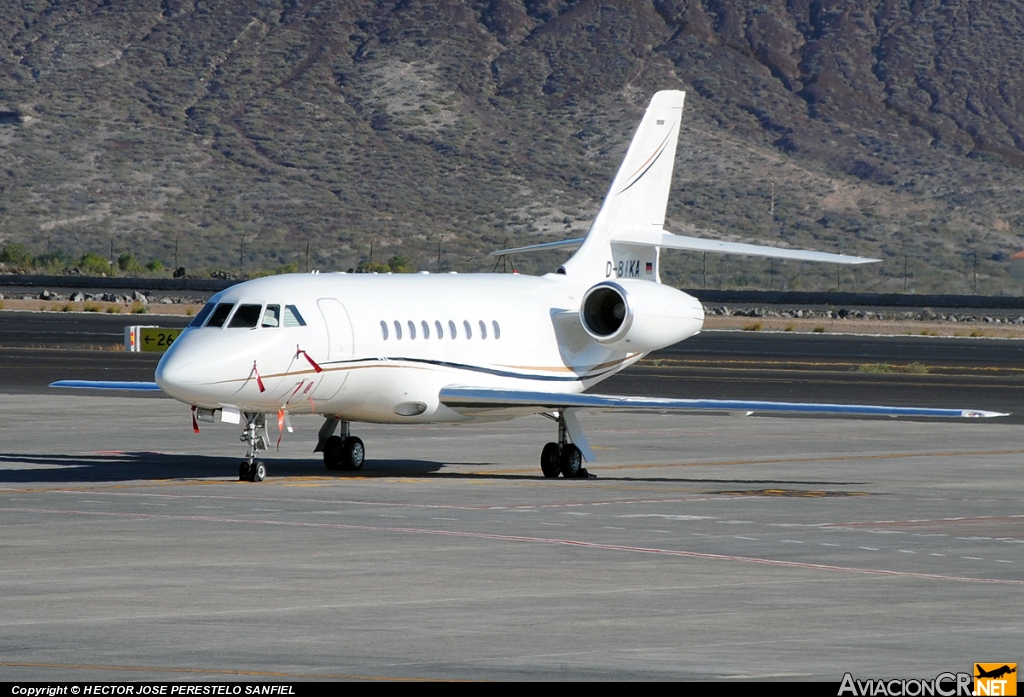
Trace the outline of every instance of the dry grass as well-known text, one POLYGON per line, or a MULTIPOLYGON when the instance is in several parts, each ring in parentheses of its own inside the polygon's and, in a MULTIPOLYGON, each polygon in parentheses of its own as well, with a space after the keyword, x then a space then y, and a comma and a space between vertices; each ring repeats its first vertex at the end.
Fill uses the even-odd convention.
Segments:
POLYGON ((915 362, 903 365, 894 365, 886 363, 860 364, 855 370, 855 372, 866 373, 879 373, 883 374, 894 373, 919 374, 926 374, 929 372, 926 365, 915 362))

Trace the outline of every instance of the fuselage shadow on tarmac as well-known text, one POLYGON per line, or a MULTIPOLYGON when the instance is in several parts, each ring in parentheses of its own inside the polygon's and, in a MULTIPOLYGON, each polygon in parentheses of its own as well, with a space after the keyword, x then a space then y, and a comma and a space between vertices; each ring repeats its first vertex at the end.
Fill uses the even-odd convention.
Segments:
MULTIPOLYGON (((32 484, 108 483, 146 480, 161 481, 172 479, 219 479, 236 476, 240 459, 212 456, 147 452, 121 452, 82 455, 44 454, 0 454, 0 484, 32 484)), ((339 479, 372 476, 421 476, 435 473, 444 467, 446 463, 422 460, 387 460, 367 463, 367 468, 358 472, 327 472, 321 462, 309 459, 282 459, 265 460, 272 478, 289 478, 330 477, 339 479)))
MULTIPOLYGON (((240 460, 218 456, 158 453, 141 451, 77 455, 55 454, 0 454, 0 485, 21 485, 104 484, 134 482, 180 480, 221 480, 235 477, 240 460)), ((729 493, 765 491, 780 487, 813 487, 860 486, 863 482, 748 478, 680 478, 630 475, 583 480, 548 479, 539 472, 507 472, 505 464, 488 462, 443 462, 407 459, 369 460, 361 471, 327 472, 319 461, 310 459, 283 458, 265 460, 269 471, 268 479, 350 479, 418 477, 453 480, 500 481, 526 481, 574 484, 589 482, 600 484, 666 484, 670 485, 731 487, 729 493), (444 469, 459 466, 479 468, 469 472, 444 469), (500 471, 488 472, 490 467, 501 467, 500 471)))

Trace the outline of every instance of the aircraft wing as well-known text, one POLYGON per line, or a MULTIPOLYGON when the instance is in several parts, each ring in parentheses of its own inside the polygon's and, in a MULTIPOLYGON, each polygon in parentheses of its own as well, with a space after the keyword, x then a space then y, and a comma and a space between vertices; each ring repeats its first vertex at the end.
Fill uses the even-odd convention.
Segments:
POLYGON ((146 391, 160 391, 159 386, 154 382, 118 381, 97 381, 75 380, 60 380, 50 384, 49 387, 70 388, 104 389, 115 390, 146 391))
POLYGON ((656 412, 682 411, 687 412, 724 412, 743 415, 756 413, 813 414, 857 416, 984 418, 1008 416, 1004 413, 970 409, 951 409, 843 404, 800 403, 738 400, 686 399, 652 398, 593 394, 568 394, 469 387, 451 386, 442 388, 439 397, 441 402, 453 410, 480 413, 505 410, 526 411, 532 409, 538 412, 571 409, 617 410, 622 409, 656 412))

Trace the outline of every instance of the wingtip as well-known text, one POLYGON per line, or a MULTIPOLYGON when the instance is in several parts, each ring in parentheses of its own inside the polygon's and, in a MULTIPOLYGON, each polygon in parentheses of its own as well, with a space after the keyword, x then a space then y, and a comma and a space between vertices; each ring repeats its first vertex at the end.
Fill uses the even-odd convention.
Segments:
POLYGON ((965 418, 987 418, 1006 417, 1012 415, 1008 413, 979 410, 962 410, 961 415, 965 418))

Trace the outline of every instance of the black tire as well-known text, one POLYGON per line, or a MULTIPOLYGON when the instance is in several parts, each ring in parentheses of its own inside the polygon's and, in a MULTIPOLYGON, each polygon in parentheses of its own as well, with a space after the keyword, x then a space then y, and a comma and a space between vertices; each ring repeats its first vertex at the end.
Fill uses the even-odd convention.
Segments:
POLYGON ((576 478, 580 476, 580 472, 583 468, 583 461, 582 454, 578 447, 572 444, 566 444, 562 449, 560 460, 560 466, 562 474, 566 478, 576 478))
POLYGON ((558 443, 550 442, 543 447, 541 455, 541 468, 545 477, 552 478, 558 477, 561 472, 561 466, 558 449, 558 443))
POLYGON ((266 467, 262 461, 257 461, 253 463, 251 478, 251 481, 256 482, 262 482, 266 476, 266 467))
POLYGON ((365 448, 363 442, 358 437, 350 437, 344 440, 341 460, 343 469, 350 471, 360 471, 363 467, 365 456, 365 448))
POLYGON ((333 471, 342 470, 343 439, 338 436, 331 436, 326 440, 323 450, 323 455, 324 463, 327 469, 333 471))
POLYGON ((239 481, 251 481, 250 466, 248 462, 241 462, 239 468, 239 481))

